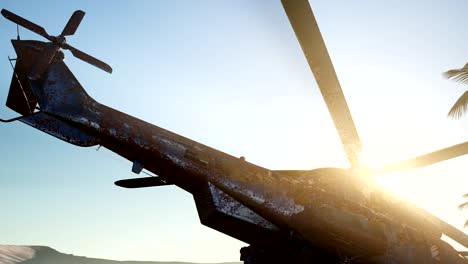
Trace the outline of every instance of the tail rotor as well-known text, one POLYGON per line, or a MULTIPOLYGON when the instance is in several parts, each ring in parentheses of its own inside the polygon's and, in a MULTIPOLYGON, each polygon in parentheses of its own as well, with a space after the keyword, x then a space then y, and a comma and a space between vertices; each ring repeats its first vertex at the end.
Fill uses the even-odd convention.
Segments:
POLYGON ((2 9, 1 13, 5 18, 27 29, 40 35, 50 41, 49 45, 47 47, 42 53, 42 54, 37 60, 34 66, 28 76, 29 79, 34 80, 40 79, 51 63, 57 54, 61 49, 67 49, 77 58, 82 60, 96 67, 109 73, 112 73, 112 68, 104 62, 92 56, 81 51, 66 43, 66 38, 64 37, 74 35, 83 18, 84 18, 85 12, 78 10, 73 13, 60 35, 56 36, 50 36, 44 28, 9 11, 5 9, 2 9))

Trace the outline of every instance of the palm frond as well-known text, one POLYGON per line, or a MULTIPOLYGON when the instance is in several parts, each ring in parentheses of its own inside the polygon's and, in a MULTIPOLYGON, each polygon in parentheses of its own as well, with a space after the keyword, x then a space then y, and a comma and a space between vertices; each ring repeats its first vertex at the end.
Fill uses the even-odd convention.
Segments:
POLYGON ((466 84, 468 84, 468 62, 463 68, 457 69, 449 70, 443 73, 443 76, 448 79, 452 79, 452 80, 466 84))
MULTIPOLYGON (((460 119, 463 115, 465 113, 468 111, 468 91, 467 89, 451 108, 448 114, 449 117, 455 119, 460 119)), ((468 72, 467 74, 467 79, 468 77, 468 72)))
POLYGON ((468 207, 468 202, 465 202, 463 203, 458 206, 458 209, 462 210, 467 207, 468 207))

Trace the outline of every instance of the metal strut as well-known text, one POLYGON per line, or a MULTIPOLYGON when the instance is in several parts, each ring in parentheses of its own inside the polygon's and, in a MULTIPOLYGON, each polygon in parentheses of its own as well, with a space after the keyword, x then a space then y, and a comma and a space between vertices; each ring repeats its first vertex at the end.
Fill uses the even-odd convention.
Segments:
POLYGON ((29 115, 25 115, 9 119, 1 119, 0 117, 0 122, 7 123, 19 120, 23 118, 28 117, 39 113, 42 111, 37 111, 39 112, 35 112, 29 115))
POLYGON ((15 118, 9 119, 1 119, 0 117, 0 122, 7 123, 19 120, 24 117, 26 116, 20 116, 15 118))

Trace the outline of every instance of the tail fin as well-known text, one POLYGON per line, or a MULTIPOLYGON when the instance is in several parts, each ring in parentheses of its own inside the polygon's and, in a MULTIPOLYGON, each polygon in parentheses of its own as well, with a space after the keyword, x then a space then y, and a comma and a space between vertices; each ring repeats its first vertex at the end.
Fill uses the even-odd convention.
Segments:
MULTIPOLYGON (((28 61, 23 59, 23 56, 18 56, 13 70, 13 74, 9 91, 7 99, 6 106, 13 110, 22 115, 28 115, 33 113, 36 107, 38 102, 36 96, 35 96, 27 77, 31 65, 27 63, 28 61)), ((17 46, 14 41, 12 41, 18 54, 25 54, 20 47, 20 50, 16 49, 17 46)), ((12 61, 10 58, 10 63, 12 61)))
POLYGON ((78 81, 63 61, 63 53, 59 51, 51 64, 49 64, 46 72, 37 80, 32 80, 28 78, 29 74, 33 68, 37 59, 46 48, 48 44, 40 41, 22 40, 11 40, 17 54, 17 58, 9 94, 7 101, 7 106, 17 112, 24 115, 32 113, 37 104, 44 111, 60 114, 59 112, 65 113, 78 112, 87 104, 91 104, 93 101, 80 85, 78 81))
POLYGON ((84 113, 83 109, 90 106, 94 101, 84 90, 69 69, 64 63, 61 58, 57 58, 54 62, 50 64, 46 74, 44 74, 40 80, 30 80, 28 76, 39 54, 46 47, 47 43, 36 41, 25 41, 11 40, 17 54, 17 57, 6 105, 23 116, 18 120, 42 131, 72 144, 80 146, 90 146, 99 144, 99 140, 67 121, 71 117, 79 116, 84 113), (38 104, 40 108, 40 112, 35 111, 38 104))

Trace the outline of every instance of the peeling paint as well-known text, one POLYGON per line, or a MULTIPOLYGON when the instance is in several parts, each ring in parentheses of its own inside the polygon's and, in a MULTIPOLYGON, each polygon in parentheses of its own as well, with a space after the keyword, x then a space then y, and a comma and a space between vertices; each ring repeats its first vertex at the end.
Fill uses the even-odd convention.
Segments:
POLYGON ((260 226, 272 230, 278 230, 278 228, 274 225, 248 208, 244 206, 220 190, 210 183, 209 184, 209 188, 215 205, 217 209, 227 214, 260 226))
MULTIPOLYGON (((454 249, 446 246, 440 239, 442 228, 437 220, 431 219, 424 213, 381 194, 374 187, 364 185, 348 171, 334 168, 308 171, 272 171, 216 150, 95 102, 84 90, 63 61, 56 60, 50 65, 46 81, 33 83, 30 87, 37 97, 43 113, 26 117, 21 121, 67 142, 81 146, 89 146, 100 144, 131 161, 141 161, 152 172, 196 194, 198 186, 209 186, 212 201, 220 212, 255 225, 276 235, 295 234, 288 237, 302 249, 311 248, 325 252, 331 249, 338 249, 348 256, 369 256, 377 263, 385 263, 392 257, 399 263, 440 263, 424 258, 431 255, 439 260, 449 256, 461 263, 465 263, 454 249), (431 254, 433 246, 437 247, 438 254, 431 254)), ((45 43, 37 42, 16 42, 31 46, 40 51, 45 43)), ((31 58, 22 68, 27 69, 33 66, 31 58)), ((23 47, 24 52, 33 52, 30 47, 23 47)), ((463 241, 468 241, 465 235, 461 235, 463 241)), ((238 228, 233 222, 226 222, 238 228)), ((246 240, 256 240, 249 236, 246 240)), ((18 59, 17 64, 24 63, 18 59)))

